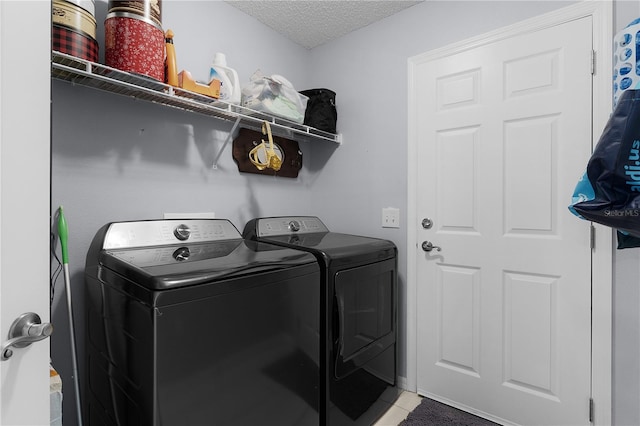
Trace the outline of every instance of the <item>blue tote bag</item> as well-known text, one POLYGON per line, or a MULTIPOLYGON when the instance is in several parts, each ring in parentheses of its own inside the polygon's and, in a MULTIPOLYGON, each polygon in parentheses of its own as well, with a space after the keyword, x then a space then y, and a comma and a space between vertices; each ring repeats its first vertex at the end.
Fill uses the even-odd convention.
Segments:
POLYGON ((640 90, 626 90, 620 97, 587 165, 586 172, 576 186, 569 210, 578 217, 608 226, 618 230, 618 248, 635 247, 640 246, 640 90))

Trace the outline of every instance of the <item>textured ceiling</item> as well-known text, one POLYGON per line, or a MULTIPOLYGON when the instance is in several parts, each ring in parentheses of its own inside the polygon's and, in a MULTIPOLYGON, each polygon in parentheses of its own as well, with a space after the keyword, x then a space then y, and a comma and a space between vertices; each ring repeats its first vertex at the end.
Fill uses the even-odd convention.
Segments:
POLYGON ((310 0, 262 0, 258 1, 246 0, 234 0, 227 3, 258 20, 298 44, 308 49, 318 46, 382 19, 421 2, 396 0, 376 1, 359 0, 355 1, 310 0))

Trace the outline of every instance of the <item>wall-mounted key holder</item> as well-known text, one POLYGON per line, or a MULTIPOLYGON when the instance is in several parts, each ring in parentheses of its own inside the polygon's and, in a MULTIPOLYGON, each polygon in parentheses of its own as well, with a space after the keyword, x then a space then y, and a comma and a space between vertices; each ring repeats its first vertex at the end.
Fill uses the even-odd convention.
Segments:
MULTIPOLYGON (((244 128, 240 128, 238 135, 233 141, 232 156, 238 166, 239 171, 242 172, 285 177, 296 178, 302 166, 302 153, 299 148, 298 142, 296 141, 277 136, 273 136, 273 143, 275 152, 282 162, 280 169, 276 171, 270 168, 259 170, 251 161, 249 155, 252 150, 262 143, 267 137, 260 132, 244 128)), ((257 152, 259 160, 265 160, 259 156, 267 154, 262 149, 257 152)))

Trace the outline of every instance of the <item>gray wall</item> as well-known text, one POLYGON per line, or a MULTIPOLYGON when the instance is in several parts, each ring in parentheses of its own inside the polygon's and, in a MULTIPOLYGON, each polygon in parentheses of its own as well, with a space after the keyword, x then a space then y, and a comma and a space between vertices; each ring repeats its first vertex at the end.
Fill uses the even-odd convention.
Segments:
MULTIPOLYGON (((83 274, 86 252, 95 232, 104 224, 113 221, 162 218, 164 212, 215 212, 217 217, 230 219, 241 231, 247 219, 262 215, 311 214, 311 186, 315 173, 308 167, 303 168, 297 179, 277 178, 239 173, 231 154, 231 143, 224 152, 216 171, 210 167, 232 124, 214 119, 61 82, 52 81, 52 211, 62 204, 70 228, 69 243, 70 270, 80 368, 84 369, 83 274)), ((188 69, 197 79, 206 80, 214 52, 225 52, 229 66, 234 67, 244 83, 257 68, 268 74, 283 74, 300 90, 308 88, 310 52, 262 25, 254 19, 219 1, 163 1, 163 27, 173 29, 179 69, 188 69)), ((53 363, 64 379, 64 425, 75 425, 75 405, 72 381, 67 313, 63 279, 58 279, 51 313, 56 332, 51 344, 53 363)), ((108 0, 98 0, 96 4, 98 34, 102 34, 108 0)), ((310 161, 311 151, 308 142, 300 142, 305 164, 310 161)))
MULTIPOLYGON (((258 68, 267 74, 283 74, 298 88, 326 87, 337 91, 338 127, 345 141, 340 147, 328 142, 301 142, 305 165, 298 179, 270 178, 239 173, 227 147, 217 171, 207 168, 230 127, 229 123, 53 81, 52 95, 52 210, 63 204, 70 228, 70 263, 76 321, 81 320, 84 255, 96 230, 109 221, 160 218, 163 212, 191 212, 212 211, 242 228, 247 219, 258 215, 309 214, 320 216, 332 230, 389 238, 399 247, 401 298, 401 376, 409 375, 405 363, 406 325, 402 309, 406 306, 407 178, 407 58, 573 3, 549 1, 488 2, 478 1, 428 1, 310 51, 301 48, 221 1, 163 1, 163 26, 174 30, 179 69, 188 69, 203 80, 214 52, 223 51, 243 82, 258 68), (388 206, 401 208, 401 229, 381 229, 381 209, 388 206)), ((614 313, 614 416, 618 425, 639 424, 640 370, 639 258, 637 249, 615 252, 614 313)), ((57 329, 52 342, 52 360, 65 379, 65 425, 74 425, 68 339, 66 313, 62 280, 59 280, 51 316, 57 329)), ((638 2, 616 2, 616 30, 640 15, 638 2)), ((106 10, 106 0, 97 0, 99 35, 106 10)), ((79 322, 76 331, 80 345, 84 326, 79 322)))

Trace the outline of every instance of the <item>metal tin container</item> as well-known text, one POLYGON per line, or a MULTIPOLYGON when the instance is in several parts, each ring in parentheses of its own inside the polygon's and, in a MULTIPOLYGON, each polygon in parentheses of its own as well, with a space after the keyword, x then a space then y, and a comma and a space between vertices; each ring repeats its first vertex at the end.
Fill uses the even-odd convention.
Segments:
POLYGON ((98 62, 99 58, 99 49, 97 41, 63 26, 54 25, 52 27, 52 50, 70 55, 93 62, 98 62))
POLYGON ((164 83, 165 67, 164 69, 165 42, 164 33, 160 25, 153 20, 145 18, 140 15, 123 12, 109 12, 105 21, 105 64, 117 69, 150 77, 164 83))
POLYGON ((162 25, 162 13, 161 0, 144 0, 140 1, 124 0, 110 0, 108 3, 108 13, 115 12, 122 12, 135 14, 154 21, 159 25, 162 25))
POLYGON ((93 15, 90 11, 93 2, 82 2, 87 9, 78 5, 78 1, 53 0, 52 5, 52 49, 64 53, 94 62, 98 62, 98 56, 99 48, 96 39, 96 21, 93 15))
POLYGON ((93 16, 95 17, 95 0, 64 0, 67 2, 72 3, 82 8, 88 12, 93 16))

